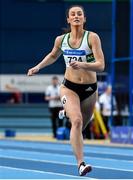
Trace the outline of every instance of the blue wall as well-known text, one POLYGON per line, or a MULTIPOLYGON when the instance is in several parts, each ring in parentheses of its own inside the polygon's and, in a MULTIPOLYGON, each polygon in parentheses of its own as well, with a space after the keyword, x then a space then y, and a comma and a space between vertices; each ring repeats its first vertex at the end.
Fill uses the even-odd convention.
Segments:
MULTIPOLYGON (((26 73, 29 68, 36 64, 50 51, 53 46, 56 36, 62 34, 62 28, 66 27, 65 12, 66 8, 72 4, 69 2, 65 3, 61 2, 38 2, 22 0, 1 0, 1 13, 0 44, 0 73, 2 74, 7 73, 5 74, 16 73, 21 74, 26 73)), ((87 20, 87 30, 95 31, 99 34, 101 39, 106 61, 106 71, 110 71, 111 53, 112 49, 111 35, 111 20, 112 14, 111 3, 77 3, 84 6, 86 12, 87 20)), ((61 57, 55 64, 48 67, 41 71, 41 73, 63 73, 65 69, 63 58, 61 57)))

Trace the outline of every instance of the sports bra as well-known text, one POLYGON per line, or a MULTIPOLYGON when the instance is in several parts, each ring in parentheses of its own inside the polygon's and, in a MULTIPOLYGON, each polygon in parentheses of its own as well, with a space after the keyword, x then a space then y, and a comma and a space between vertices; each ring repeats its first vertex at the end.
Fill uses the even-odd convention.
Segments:
POLYGON ((77 48, 72 48, 70 44, 69 43, 70 33, 64 34, 64 36, 62 40, 61 46, 61 50, 62 50, 66 66, 67 67, 69 67, 70 62, 76 61, 83 62, 94 62, 95 60, 93 53, 90 47, 89 46, 88 40, 89 32, 90 31, 84 31, 84 32, 81 42, 80 46, 77 48))

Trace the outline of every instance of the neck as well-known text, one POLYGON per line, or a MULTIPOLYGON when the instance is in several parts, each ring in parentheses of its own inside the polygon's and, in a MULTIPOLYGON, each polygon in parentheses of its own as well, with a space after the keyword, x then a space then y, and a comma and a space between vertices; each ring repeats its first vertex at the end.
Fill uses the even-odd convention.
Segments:
POLYGON ((78 39, 82 37, 84 32, 84 29, 81 27, 73 27, 72 26, 71 31, 70 33, 72 38, 74 39, 78 39))

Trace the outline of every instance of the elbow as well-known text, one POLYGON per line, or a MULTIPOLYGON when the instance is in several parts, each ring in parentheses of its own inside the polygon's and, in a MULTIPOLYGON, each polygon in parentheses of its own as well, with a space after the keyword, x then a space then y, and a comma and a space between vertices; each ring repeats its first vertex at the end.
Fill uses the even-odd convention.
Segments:
POLYGON ((54 61, 58 58, 56 54, 55 56, 55 54, 51 52, 50 54, 50 58, 54 60, 54 61))
POLYGON ((56 60, 57 58, 55 55, 51 54, 51 59, 56 60))
POLYGON ((101 65, 101 67, 99 69, 100 72, 103 72, 105 68, 105 65, 101 65))
POLYGON ((97 70, 99 72, 103 72, 105 68, 105 63, 100 63, 97 70))

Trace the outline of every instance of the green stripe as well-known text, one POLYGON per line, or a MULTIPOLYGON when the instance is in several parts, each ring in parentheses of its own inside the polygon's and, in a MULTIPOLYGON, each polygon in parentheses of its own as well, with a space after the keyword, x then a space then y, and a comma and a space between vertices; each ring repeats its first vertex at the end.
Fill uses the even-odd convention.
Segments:
POLYGON ((97 2, 97 3, 108 2, 109 3, 113 1, 111 0, 63 0, 66 2, 94 2, 92 3, 97 2))
POLYGON ((68 33, 64 34, 63 38, 62 38, 60 50, 62 48, 62 44, 66 35, 68 35, 66 34, 68 33))
POLYGON ((86 32, 85 30, 81 41, 79 47, 75 48, 71 46, 69 42, 70 34, 70 32, 67 38, 67 42, 69 47, 73 49, 79 49, 81 46, 86 32))
POLYGON ((89 48, 91 49, 91 45, 89 43, 89 36, 90 32, 88 30, 87 39, 87 43, 89 48))

